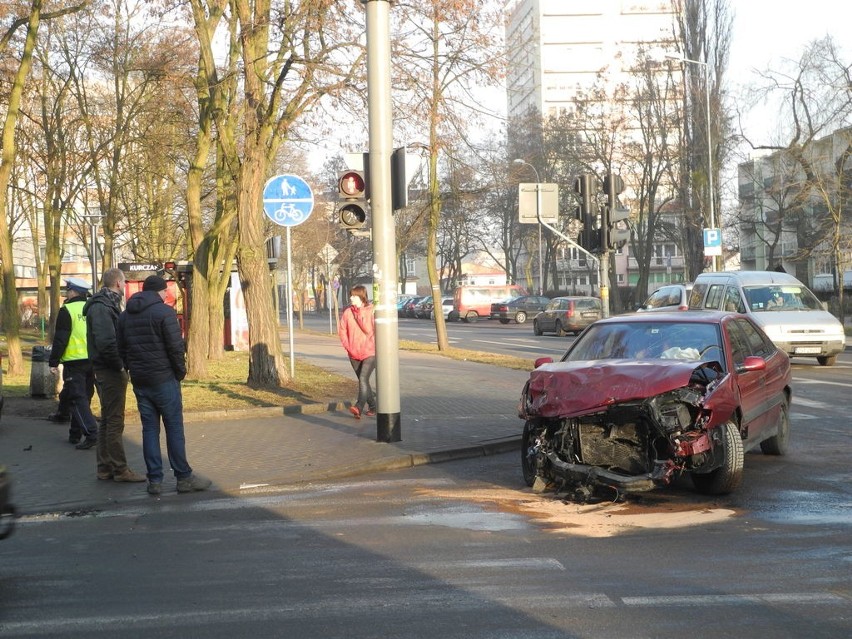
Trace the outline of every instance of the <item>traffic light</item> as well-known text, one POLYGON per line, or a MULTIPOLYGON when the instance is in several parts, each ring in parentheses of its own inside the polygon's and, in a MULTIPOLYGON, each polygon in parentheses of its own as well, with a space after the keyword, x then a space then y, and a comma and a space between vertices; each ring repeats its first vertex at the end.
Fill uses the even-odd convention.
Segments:
POLYGON ((367 213, 367 184, 365 178, 364 171, 354 170, 347 170, 339 172, 338 183, 338 199, 337 212, 340 223, 349 230, 361 229, 366 223, 367 213))
POLYGON ((594 227, 594 223, 596 215, 593 215, 593 194, 596 189, 596 181, 593 175, 585 174, 577 178, 574 183, 574 188, 576 192, 580 194, 580 207, 578 207, 578 214, 577 219, 582 222, 582 228, 578 240, 578 244, 589 252, 598 252, 600 249, 600 242, 599 233, 594 227))
POLYGON ((628 225, 627 220, 630 213, 629 209, 622 207, 618 201, 617 195, 624 191, 624 182, 620 176, 609 173, 605 177, 603 183, 603 189, 607 197, 607 205, 602 209, 601 232, 601 245, 605 251, 618 249, 628 242, 631 236, 631 230, 628 225))

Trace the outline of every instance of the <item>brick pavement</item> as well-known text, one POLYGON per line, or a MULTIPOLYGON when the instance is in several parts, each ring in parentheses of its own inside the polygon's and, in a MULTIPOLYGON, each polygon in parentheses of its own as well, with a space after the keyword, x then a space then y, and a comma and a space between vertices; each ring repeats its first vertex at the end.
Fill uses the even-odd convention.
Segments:
MULTIPOLYGON (((286 415, 282 409, 257 409, 237 414, 188 414, 186 429, 188 458, 196 473, 213 479, 214 489, 235 494, 272 487, 328 479, 449 459, 517 450, 522 425, 516 414, 517 399, 528 374, 524 372, 425 354, 400 351, 400 369, 402 441, 391 444, 376 442, 375 419, 354 420, 342 404, 304 407, 302 411, 286 415)), ((0 459, 9 469, 13 478, 13 499, 24 514, 105 509, 111 504, 151 499, 145 492, 145 484, 123 484, 95 479, 95 450, 77 451, 67 441, 67 425, 17 416, 6 410, 0 423, 0 459)), ((293 340, 296 357, 345 376, 354 375, 336 337, 298 332, 293 340)), ((129 414, 125 437, 128 460, 134 471, 145 472, 141 451, 141 434, 136 417, 129 414)), ((187 499, 174 493, 174 479, 167 476, 163 500, 187 499)), ((45 402, 45 415, 53 408, 53 402, 45 402)))

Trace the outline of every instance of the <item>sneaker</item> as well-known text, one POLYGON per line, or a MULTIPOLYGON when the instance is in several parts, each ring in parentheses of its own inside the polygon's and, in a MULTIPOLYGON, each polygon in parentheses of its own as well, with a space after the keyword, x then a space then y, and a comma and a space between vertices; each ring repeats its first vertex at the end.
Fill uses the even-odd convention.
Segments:
POLYGON ((353 406, 349 408, 349 410, 356 419, 360 419, 361 416, 361 412, 360 410, 357 406, 353 406))
POLYGON ((376 413, 375 409, 369 408, 368 409, 365 414, 365 415, 369 417, 373 417, 377 414, 376 413))
POLYGON ((114 477, 112 472, 108 471, 98 471, 97 474, 97 479, 100 480, 110 480, 114 477))
POLYGON ((62 414, 58 412, 49 415, 45 418, 49 421, 57 423, 66 423, 70 421, 70 415, 66 414, 62 414))
POLYGON ((149 482, 147 486, 147 490, 148 494, 153 495, 160 495, 162 492, 162 482, 149 482))
POLYGON ((97 439, 87 438, 74 447, 79 450, 85 450, 93 448, 97 445, 97 439))
POLYGON ((113 475, 112 478, 115 482, 142 482, 147 480, 146 476, 141 474, 136 473, 129 468, 126 468, 123 472, 113 475))
POLYGON ((83 436, 77 435, 69 435, 68 442, 73 445, 77 445, 81 440, 83 436))
POLYGON ((210 480, 201 478, 191 474, 189 477, 177 480, 177 493, 184 493, 196 491, 203 491, 210 487, 212 482, 210 480))

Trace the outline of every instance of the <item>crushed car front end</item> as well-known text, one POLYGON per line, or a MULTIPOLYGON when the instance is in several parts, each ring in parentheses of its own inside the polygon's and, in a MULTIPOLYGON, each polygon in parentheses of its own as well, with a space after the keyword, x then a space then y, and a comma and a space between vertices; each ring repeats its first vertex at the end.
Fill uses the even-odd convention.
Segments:
POLYGON ((666 485, 682 472, 708 472, 722 464, 723 446, 717 425, 725 421, 725 412, 732 410, 732 404, 724 399, 727 376, 717 362, 650 362, 615 360, 604 360, 577 365, 562 363, 548 364, 532 372, 521 397, 518 414, 525 422, 522 455, 522 465, 526 482, 540 491, 553 486, 587 495, 606 487, 621 493, 645 492, 666 485))

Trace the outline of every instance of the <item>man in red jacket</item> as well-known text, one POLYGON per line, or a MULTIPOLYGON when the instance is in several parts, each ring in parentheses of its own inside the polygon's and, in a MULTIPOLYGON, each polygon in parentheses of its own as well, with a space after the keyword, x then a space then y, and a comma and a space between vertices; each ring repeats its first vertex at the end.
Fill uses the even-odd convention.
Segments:
POLYGON ((350 306, 345 309, 338 326, 338 331, 341 342, 348 355, 359 382, 359 391, 357 401, 349 410, 358 420, 366 407, 366 416, 374 416, 376 408, 376 396, 370 382, 370 377, 376 369, 375 344, 374 310, 367 296, 366 288, 360 284, 350 290, 350 306))

